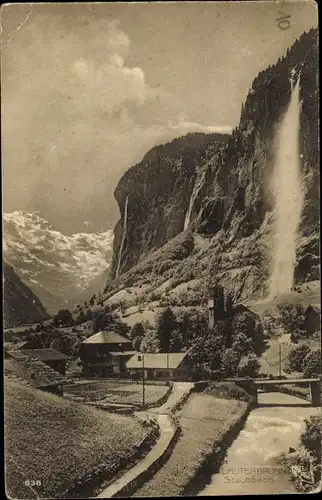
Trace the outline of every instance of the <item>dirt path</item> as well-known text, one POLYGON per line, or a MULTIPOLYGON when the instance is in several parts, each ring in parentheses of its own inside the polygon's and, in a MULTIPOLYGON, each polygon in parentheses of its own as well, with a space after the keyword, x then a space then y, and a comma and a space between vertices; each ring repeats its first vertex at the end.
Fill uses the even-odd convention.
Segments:
POLYGON ((145 473, 166 451, 170 443, 174 436, 176 428, 170 415, 172 408, 190 391, 194 384, 190 383, 174 383, 173 390, 168 399, 161 407, 153 408, 147 411, 138 412, 135 414, 138 419, 146 420, 151 418, 158 423, 160 431, 160 436, 157 442, 150 452, 136 465, 117 480, 112 483, 99 494, 96 498, 111 498, 121 493, 124 488, 139 479, 141 475, 145 473))

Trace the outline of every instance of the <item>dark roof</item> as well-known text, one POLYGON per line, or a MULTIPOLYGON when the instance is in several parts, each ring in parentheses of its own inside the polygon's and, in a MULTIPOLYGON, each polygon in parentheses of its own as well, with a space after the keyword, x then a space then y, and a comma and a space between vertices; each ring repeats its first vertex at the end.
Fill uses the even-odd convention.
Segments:
POLYGON ((130 343, 132 342, 128 339, 124 337, 119 334, 112 331, 100 331, 83 341, 83 344, 115 344, 126 343, 130 343))
POLYGON ((56 350, 51 348, 46 348, 48 349, 33 349, 21 350, 22 353, 25 354, 30 357, 38 359, 42 361, 55 360, 67 360, 70 358, 69 357, 62 353, 56 350))
POLYGON ((250 313, 252 316, 258 318, 258 314, 257 314, 252 310, 248 307, 243 304, 240 303, 233 306, 233 314, 237 314, 241 313, 246 312, 250 313))
POLYGON ((18 350, 22 348, 22 347, 28 343, 27 341, 22 341, 18 342, 4 342, 4 349, 7 351, 14 350, 18 350))
POLYGON ((315 305, 308 304, 310 305, 306 308, 305 312, 309 311, 307 310, 312 310, 317 313, 320 314, 320 310, 321 310, 319 305, 317 305, 313 304, 315 305))
POLYGON ((188 353, 187 351, 182 353, 143 353, 137 353, 134 355, 127 361, 126 366, 129 369, 143 368, 143 364, 142 359, 144 356, 144 368, 149 369, 168 369, 166 368, 174 369, 178 368, 181 363, 188 353), (141 360, 138 358, 141 357, 141 360))

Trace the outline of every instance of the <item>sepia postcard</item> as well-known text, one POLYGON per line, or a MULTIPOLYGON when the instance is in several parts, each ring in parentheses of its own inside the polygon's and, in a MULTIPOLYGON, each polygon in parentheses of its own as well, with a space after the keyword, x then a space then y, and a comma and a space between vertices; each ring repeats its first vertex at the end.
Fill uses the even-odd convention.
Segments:
POLYGON ((272 1, 249 1, 57 3, 7 3, 1 7, 1 96, 3 212, 3 323, 5 492, 11 500, 205 496, 315 493, 321 491, 321 359, 318 14, 314 0, 272 1))

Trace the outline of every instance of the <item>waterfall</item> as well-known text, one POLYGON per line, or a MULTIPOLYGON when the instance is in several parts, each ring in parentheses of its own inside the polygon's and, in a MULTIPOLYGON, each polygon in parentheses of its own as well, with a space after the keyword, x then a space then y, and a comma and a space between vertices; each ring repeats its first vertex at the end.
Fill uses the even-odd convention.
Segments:
POLYGON ((191 221, 191 216, 194 205, 197 195, 198 195, 202 185, 202 181, 204 180, 204 172, 200 179, 198 181, 198 177, 197 177, 190 197, 188 209, 185 215, 184 227, 183 230, 186 230, 189 225, 191 221))
POLYGON ((116 277, 118 277, 119 276, 123 250, 126 234, 127 229, 128 209, 128 197, 129 199, 128 195, 126 198, 124 212, 124 219, 122 232, 122 236, 121 243, 118 255, 118 260, 116 272, 116 277))
POLYGON ((288 292, 292 288, 296 261, 296 240, 303 202, 303 195, 301 183, 299 139, 300 125, 300 77, 295 84, 291 79, 291 97, 289 105, 280 125, 277 138, 277 151, 272 182, 273 192, 275 196, 275 219, 274 238, 272 248, 271 262, 272 266, 269 287, 269 292, 271 297, 288 292))
POLYGON ((188 209, 185 215, 184 228, 182 229, 186 230, 190 223, 191 215, 192 210, 195 198, 195 185, 194 188, 190 197, 188 209))

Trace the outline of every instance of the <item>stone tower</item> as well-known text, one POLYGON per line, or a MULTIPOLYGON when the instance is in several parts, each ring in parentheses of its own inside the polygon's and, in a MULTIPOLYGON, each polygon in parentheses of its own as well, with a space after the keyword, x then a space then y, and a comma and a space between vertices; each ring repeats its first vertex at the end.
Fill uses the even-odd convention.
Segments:
POLYGON ((216 321, 225 319, 225 299, 224 288, 220 285, 216 285, 208 288, 208 311, 209 317, 208 324, 210 330, 214 327, 216 321))

